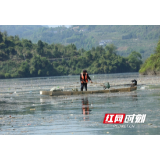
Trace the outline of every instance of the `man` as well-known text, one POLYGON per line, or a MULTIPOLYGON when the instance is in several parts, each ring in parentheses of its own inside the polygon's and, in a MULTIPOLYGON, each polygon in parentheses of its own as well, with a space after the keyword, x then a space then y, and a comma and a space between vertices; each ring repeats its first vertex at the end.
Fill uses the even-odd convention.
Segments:
POLYGON ((132 82, 131 87, 137 86, 137 81, 135 79, 130 82, 132 82))
POLYGON ((85 87, 86 92, 87 90, 87 88, 88 78, 92 84, 93 82, 92 83, 91 79, 88 74, 86 70, 83 70, 83 73, 80 74, 81 87, 81 91, 83 91, 83 87, 85 87))

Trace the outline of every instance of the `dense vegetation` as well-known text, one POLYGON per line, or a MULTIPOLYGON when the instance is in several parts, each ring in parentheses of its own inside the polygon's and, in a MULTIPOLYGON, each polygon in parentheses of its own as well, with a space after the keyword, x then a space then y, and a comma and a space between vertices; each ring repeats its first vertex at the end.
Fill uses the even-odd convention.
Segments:
POLYGON ((157 75, 159 75, 160 73, 160 39, 155 50, 155 53, 150 56, 145 62, 142 66, 139 72, 142 74, 157 75))
POLYGON ((126 25, 75 25, 68 28, 63 26, 54 28, 50 28, 43 26, 8 26, 4 25, 0 27, 0 31, 7 31, 10 36, 19 35, 20 38, 28 39, 35 43, 36 43, 40 40, 49 44, 56 43, 60 43, 64 45, 67 45, 71 43, 75 45, 78 50, 82 48, 86 50, 90 50, 94 47, 98 46, 99 44, 104 46, 113 43, 117 48, 117 54, 123 56, 127 57, 132 51, 136 51, 141 53, 143 59, 146 59, 153 51, 158 41, 160 34, 160 26, 156 25, 130 25, 132 26, 126 25))
POLYGON ((8 26, 2 25, 4 26, 0 26, 0 30, 3 31, 7 31, 8 34, 14 36, 14 35, 18 35, 21 38, 28 39, 32 41, 33 43, 37 43, 40 40, 49 44, 56 43, 60 43, 66 45, 71 44, 69 43, 74 43, 78 49, 83 48, 88 50, 92 48, 92 46, 97 46, 98 44, 99 43, 95 44, 95 39, 94 41, 93 37, 89 37, 83 33, 78 31, 71 28, 69 28, 69 29, 64 26, 57 27, 55 28, 51 28, 40 26, 8 26))
POLYGON ((48 76, 63 75, 76 74, 80 74, 83 69, 87 69, 90 74, 97 73, 110 73, 129 72, 133 72, 138 71, 142 63, 141 58, 142 58, 140 53, 134 51, 127 57, 123 57, 116 54, 116 48, 113 44, 107 45, 103 48, 102 46, 94 47, 90 50, 86 51, 82 49, 77 50, 76 45, 72 44, 65 46, 61 44, 48 44, 39 40, 37 44, 32 43, 32 41, 25 39, 20 40, 18 36, 7 36, 7 32, 0 32, 0 78, 21 77, 25 77, 48 76))

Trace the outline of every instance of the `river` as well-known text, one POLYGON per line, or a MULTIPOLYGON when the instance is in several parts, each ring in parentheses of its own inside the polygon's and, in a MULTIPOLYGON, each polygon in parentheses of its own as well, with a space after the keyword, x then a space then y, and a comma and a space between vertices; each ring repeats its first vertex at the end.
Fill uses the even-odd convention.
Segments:
POLYGON ((48 77, 28 78, 6 79, 0 79, 0 134, 3 135, 53 135, 123 135, 160 135, 160 76, 142 76, 137 73, 123 73, 119 74, 103 74, 89 75, 94 83, 88 83, 88 90, 92 90, 103 89, 100 84, 109 82, 112 88, 126 87, 126 84, 130 84, 132 79, 136 79, 138 82, 138 86, 136 91, 121 93, 93 94, 95 95, 61 96, 55 97, 40 95, 40 91, 45 90, 49 90, 53 87, 57 87, 66 90, 70 90, 75 87, 80 89, 79 75, 73 76, 62 76, 48 77), (128 115, 146 114, 144 123, 103 124, 104 117, 106 113, 124 113, 128 115))

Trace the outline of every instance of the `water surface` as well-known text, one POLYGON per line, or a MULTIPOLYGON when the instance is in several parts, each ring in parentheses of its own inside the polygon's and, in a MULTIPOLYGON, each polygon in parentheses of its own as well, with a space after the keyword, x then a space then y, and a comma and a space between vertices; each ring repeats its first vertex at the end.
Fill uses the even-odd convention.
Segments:
POLYGON ((40 90, 49 90, 53 87, 58 87, 67 90, 71 90, 72 88, 76 88, 80 89, 79 75, 75 76, 66 76, 46 77, 32 78, 10 79, 0 79, 0 134, 3 135, 11 134, 12 135, 16 134, 21 135, 21 134, 42 135, 66 135, 70 134, 87 135, 126 135, 130 134, 135 135, 141 134, 142 135, 159 135, 160 133, 160 81, 160 77, 156 76, 141 76, 137 73, 124 73, 120 74, 109 74, 89 75, 94 83, 92 84, 88 84, 88 90, 92 90, 103 89, 101 84, 109 82, 112 88, 128 87, 124 84, 130 84, 132 79, 138 79, 138 88, 136 91, 125 93, 112 93, 102 94, 70 96, 63 96, 55 97, 40 95, 40 90), (145 124, 132 124, 124 125, 103 124, 103 121, 105 113, 114 113, 137 114, 146 114, 145 124))

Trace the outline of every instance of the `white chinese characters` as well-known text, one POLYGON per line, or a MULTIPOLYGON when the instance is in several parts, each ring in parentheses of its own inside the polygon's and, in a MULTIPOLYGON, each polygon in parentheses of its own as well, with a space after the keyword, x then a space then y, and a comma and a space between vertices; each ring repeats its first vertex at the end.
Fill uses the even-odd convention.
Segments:
POLYGON ((146 114, 140 115, 142 114, 138 114, 136 117, 136 119, 135 123, 144 123, 145 122, 146 114))
POLYGON ((145 122, 146 114, 140 114, 136 115, 134 114, 132 115, 126 115, 124 123, 134 123, 132 122, 139 123, 144 123, 145 122), (134 120, 135 120, 135 121, 134 122, 134 120))
POLYGON ((124 122, 127 123, 133 123, 133 122, 135 115, 135 114, 131 115, 126 115, 125 120, 124 122))
POLYGON ((117 123, 121 124, 126 123, 143 123, 145 122, 146 114, 139 114, 135 115, 137 114, 127 115, 124 113, 109 113, 105 114, 105 115, 103 123, 107 123, 105 124, 109 123, 110 124, 117 123))

